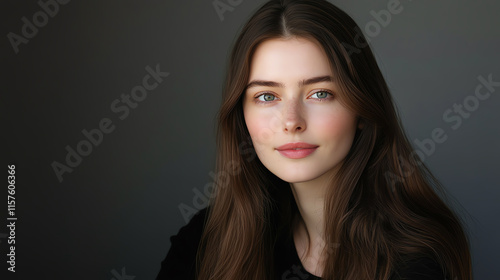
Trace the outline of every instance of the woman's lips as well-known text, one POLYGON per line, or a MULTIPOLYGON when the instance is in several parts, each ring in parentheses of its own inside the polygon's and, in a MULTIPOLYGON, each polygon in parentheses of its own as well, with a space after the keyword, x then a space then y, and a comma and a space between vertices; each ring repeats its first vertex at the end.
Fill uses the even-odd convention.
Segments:
POLYGON ((294 159, 298 159, 306 157, 312 153, 317 149, 315 148, 308 148, 310 149, 306 149, 288 150, 278 150, 280 153, 282 155, 289 158, 294 159))
POLYGON ((318 147, 317 145, 314 145, 306 143, 300 142, 296 142, 298 143, 289 143, 276 148, 280 154, 288 158, 294 159, 298 159, 303 158, 308 156, 315 151, 318 147))

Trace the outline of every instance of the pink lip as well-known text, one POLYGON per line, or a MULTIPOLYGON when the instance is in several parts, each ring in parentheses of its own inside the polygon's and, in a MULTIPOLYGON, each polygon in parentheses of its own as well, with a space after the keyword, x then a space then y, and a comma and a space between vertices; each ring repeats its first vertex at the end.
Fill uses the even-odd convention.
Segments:
POLYGON ((282 155, 289 158, 293 159, 297 159, 306 157, 315 151, 318 147, 317 145, 313 145, 306 143, 300 142, 296 142, 298 143, 289 143, 276 148, 280 153, 282 155))

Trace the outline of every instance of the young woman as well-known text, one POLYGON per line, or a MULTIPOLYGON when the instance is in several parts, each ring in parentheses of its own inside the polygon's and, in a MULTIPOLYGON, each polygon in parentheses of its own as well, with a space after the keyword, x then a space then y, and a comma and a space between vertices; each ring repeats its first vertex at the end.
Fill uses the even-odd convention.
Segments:
POLYGON ((225 175, 218 177, 209 206, 201 211, 171 239, 172 246, 163 263, 158 279, 320 279, 440 279, 461 280, 472 279, 471 262, 468 241, 458 218, 433 190, 440 185, 414 152, 401 126, 388 88, 366 41, 353 20, 334 5, 322 0, 275 0, 265 3, 247 22, 235 44, 230 59, 221 107, 218 117, 218 135, 217 174, 225 175))

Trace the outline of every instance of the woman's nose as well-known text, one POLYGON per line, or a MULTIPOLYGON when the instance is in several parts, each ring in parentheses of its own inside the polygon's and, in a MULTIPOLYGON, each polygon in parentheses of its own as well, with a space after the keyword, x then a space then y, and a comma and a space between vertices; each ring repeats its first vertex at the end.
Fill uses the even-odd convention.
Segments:
POLYGON ((286 133, 296 133, 305 131, 306 127, 306 122, 304 116, 304 109, 300 101, 295 99, 295 100, 286 101, 283 110, 283 122, 282 120, 283 131, 286 133))

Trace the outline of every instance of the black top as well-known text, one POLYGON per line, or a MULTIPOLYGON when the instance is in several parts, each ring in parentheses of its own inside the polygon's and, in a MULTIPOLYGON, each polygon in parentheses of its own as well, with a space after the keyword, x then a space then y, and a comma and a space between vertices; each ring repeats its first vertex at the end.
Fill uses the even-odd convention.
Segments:
MULTIPOLYGON (((161 269, 156 279, 159 280, 167 279, 172 280, 195 280, 195 258, 203 229, 207 209, 205 208, 194 215, 190 222, 179 230, 178 234, 170 237, 171 247, 161 265, 161 269)), ((315 276, 304 269, 298 256, 293 239, 289 239, 276 246, 276 264, 277 279, 305 279, 316 280, 321 278, 315 276)), ((428 258, 420 258, 406 264, 405 268, 401 269, 395 273, 391 279, 422 280, 441 280, 445 279, 440 267, 436 262, 428 258)))

